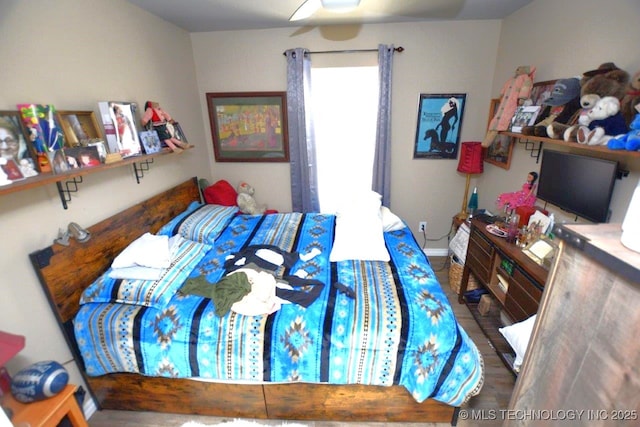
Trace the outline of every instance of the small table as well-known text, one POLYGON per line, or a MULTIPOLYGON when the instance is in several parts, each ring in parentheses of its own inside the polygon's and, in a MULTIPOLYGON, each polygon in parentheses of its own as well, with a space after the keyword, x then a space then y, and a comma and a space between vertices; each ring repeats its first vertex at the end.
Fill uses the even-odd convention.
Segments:
POLYGON ((41 401, 29 403, 23 403, 16 401, 10 393, 7 394, 1 398, 2 406, 10 409, 14 412, 11 421, 15 426, 21 423, 27 423, 32 427, 56 427, 65 416, 68 416, 69 420, 74 427, 89 427, 79 406, 74 394, 78 387, 74 385, 67 385, 61 392, 50 398, 41 401))

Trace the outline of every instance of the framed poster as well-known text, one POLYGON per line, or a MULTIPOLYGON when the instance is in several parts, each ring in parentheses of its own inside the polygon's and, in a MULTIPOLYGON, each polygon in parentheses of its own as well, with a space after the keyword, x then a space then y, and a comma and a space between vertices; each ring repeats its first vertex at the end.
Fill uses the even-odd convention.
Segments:
POLYGON ((287 118, 286 92, 238 92, 234 93, 206 93, 215 158, 219 162, 289 162, 289 154, 287 118))
POLYGON ((122 158, 141 154, 142 150, 139 138, 137 125, 139 121, 137 114, 137 104, 134 102, 110 101, 100 101, 98 104, 105 135, 110 153, 120 153, 122 158))
POLYGON ((437 158, 456 159, 460 140, 462 121, 466 98, 466 94, 420 94, 419 100, 417 124, 413 158, 437 158))

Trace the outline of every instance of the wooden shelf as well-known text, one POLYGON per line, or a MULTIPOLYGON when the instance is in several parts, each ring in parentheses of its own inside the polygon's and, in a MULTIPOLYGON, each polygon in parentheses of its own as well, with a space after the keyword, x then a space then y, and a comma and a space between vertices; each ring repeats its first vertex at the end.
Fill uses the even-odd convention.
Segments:
POLYGON ((567 142, 563 140, 554 139, 545 137, 541 137, 529 135, 524 135, 520 133, 501 131, 500 134, 523 140, 550 144, 587 151, 610 154, 625 157, 633 157, 635 158, 640 157, 640 151, 612 150, 606 147, 606 145, 592 146, 580 144, 576 142, 567 142))
POLYGON ((145 154, 126 158, 120 161, 102 165, 71 170, 67 172, 57 174, 49 173, 40 174, 36 176, 13 182, 13 183, 0 187, 0 196, 20 191, 23 191, 38 187, 55 183, 60 194, 63 206, 66 210, 66 202, 69 201, 68 197, 69 193, 77 191, 69 188, 69 183, 76 188, 78 183, 81 183, 83 176, 96 173, 110 169, 131 165, 133 166, 138 183, 156 157, 176 153, 166 148, 159 152, 152 154, 145 154), (66 184, 66 190, 62 184, 64 181, 66 184))

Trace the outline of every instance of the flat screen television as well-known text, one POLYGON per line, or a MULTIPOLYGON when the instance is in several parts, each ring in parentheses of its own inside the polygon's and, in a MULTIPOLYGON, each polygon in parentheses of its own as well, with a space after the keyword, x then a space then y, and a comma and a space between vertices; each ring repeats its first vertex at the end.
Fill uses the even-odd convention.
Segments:
POLYGON ((609 207, 618 170, 618 162, 545 149, 542 156, 537 193, 537 197, 566 211, 596 223, 608 222, 609 216, 609 207))

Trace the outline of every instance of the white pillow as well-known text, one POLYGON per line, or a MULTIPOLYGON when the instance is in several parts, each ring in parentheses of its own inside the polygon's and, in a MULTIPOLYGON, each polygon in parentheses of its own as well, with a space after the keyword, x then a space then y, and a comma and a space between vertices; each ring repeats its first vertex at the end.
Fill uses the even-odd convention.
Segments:
POLYGON ((381 209, 381 195, 372 191, 354 197, 340 208, 337 214, 334 241, 330 257, 331 262, 350 260, 390 261, 390 257, 385 245, 381 209))
POLYGON ((112 263, 112 268, 121 268, 137 266, 156 268, 168 268, 171 263, 171 250, 169 242, 169 237, 164 235, 154 235, 147 232, 131 243, 116 257, 112 263))
POLYGON ((381 211, 383 228, 384 232, 395 231, 402 229, 406 227, 406 224, 396 215, 388 208, 382 205, 380 209, 381 211))
POLYGON ((516 323, 507 327, 499 328, 499 332, 503 335, 516 354, 516 357, 514 363, 514 368, 517 372, 522 364, 532 332, 536 316, 535 314, 524 321, 516 323))
POLYGON ((159 280, 165 272, 167 270, 164 268, 156 268, 137 266, 131 266, 133 267, 112 268, 109 273, 109 277, 116 279, 145 280, 159 280))

